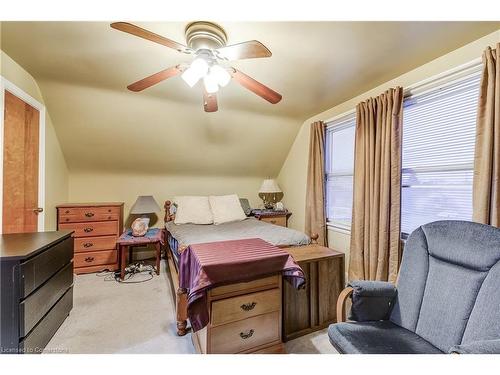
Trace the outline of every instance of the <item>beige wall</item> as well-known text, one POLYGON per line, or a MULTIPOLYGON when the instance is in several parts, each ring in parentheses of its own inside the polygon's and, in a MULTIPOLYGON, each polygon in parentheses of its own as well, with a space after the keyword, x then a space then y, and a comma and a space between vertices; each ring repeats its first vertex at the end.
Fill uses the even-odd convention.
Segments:
MULTIPOLYGON (((306 184, 308 148, 309 140, 309 127, 312 122, 320 120, 326 120, 355 108, 356 104, 372 96, 378 95, 388 88, 399 85, 405 87, 469 62, 481 56, 482 52, 488 45, 493 46, 500 41, 500 30, 479 39, 430 62, 342 103, 312 117, 304 122, 291 148, 278 176, 278 182, 285 193, 284 202, 293 213, 289 223, 291 227, 300 230, 304 230, 306 184)), ((348 234, 329 229, 328 237, 329 241, 329 246, 348 253, 350 237, 348 234)))
MULTIPOLYGON (((66 202, 68 198, 68 171, 64 157, 48 110, 46 110, 45 129, 45 201, 43 206, 45 211, 45 230, 55 230, 56 226, 56 214, 55 205, 66 202)), ((0 50, 0 69, 1 75, 38 101, 44 103, 43 97, 38 85, 34 78, 26 71, 6 54, 0 50)))
MULTIPOLYGON (((134 173, 97 173, 87 172, 75 173, 71 172, 69 182, 69 201, 74 202, 99 201, 125 201, 125 218, 127 218, 130 210, 138 195, 152 195, 163 209, 164 200, 172 199, 175 195, 219 195, 237 193, 240 197, 249 199, 252 206, 257 207, 261 202, 257 193, 263 178, 257 177, 197 176, 169 175, 157 175, 134 173)), ((161 225, 163 218, 163 212, 158 213, 159 221, 155 223, 156 226, 161 225)))

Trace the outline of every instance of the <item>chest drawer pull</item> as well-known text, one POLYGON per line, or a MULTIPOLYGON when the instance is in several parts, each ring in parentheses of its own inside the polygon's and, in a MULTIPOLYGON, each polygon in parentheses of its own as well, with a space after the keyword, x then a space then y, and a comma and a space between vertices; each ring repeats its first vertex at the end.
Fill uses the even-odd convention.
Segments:
POLYGON ((87 242, 89 243, 85 243, 82 245, 86 248, 92 247, 93 245, 93 243, 87 242))
POLYGON ((275 224, 276 224, 276 220, 270 220, 270 223, 275 224))
POLYGON ((84 261, 89 263, 94 261, 94 257, 87 257, 84 259, 86 260, 84 261))
POLYGON ((254 332, 254 329, 251 329, 245 333, 244 332, 240 332, 240 334, 239 334, 242 339, 247 339, 253 336, 254 332))
POLYGON ((243 304, 239 307, 243 310, 246 311, 250 311, 254 309, 257 303, 256 302, 252 302, 252 303, 243 304))
POLYGON ((88 217, 93 217, 94 215, 94 213, 90 212, 85 213, 85 216, 88 217))
POLYGON ((85 228, 84 227, 84 232, 88 233, 93 231, 93 228, 89 227, 85 228))

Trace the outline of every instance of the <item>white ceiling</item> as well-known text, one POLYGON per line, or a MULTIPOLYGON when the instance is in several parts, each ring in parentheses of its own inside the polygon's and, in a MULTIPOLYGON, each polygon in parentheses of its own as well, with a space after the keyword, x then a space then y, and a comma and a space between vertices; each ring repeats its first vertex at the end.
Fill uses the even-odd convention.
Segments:
MULTIPOLYGON (((127 85, 146 76, 192 58, 167 48, 112 29, 105 22, 2 22, 2 49, 36 78, 39 83, 70 169, 138 170, 161 173, 214 174, 265 176, 277 174, 302 122, 309 117, 359 94, 499 28, 500 22, 296 22, 248 23, 220 22, 228 34, 228 45, 257 38, 273 52, 272 58, 237 61, 234 66, 282 94, 284 99, 277 105, 272 105, 233 82, 219 92, 219 112, 210 114, 203 112, 200 87, 190 88, 177 76, 139 94, 126 91, 127 85)), ((182 43, 185 23, 174 22, 154 23, 133 23, 182 43)))

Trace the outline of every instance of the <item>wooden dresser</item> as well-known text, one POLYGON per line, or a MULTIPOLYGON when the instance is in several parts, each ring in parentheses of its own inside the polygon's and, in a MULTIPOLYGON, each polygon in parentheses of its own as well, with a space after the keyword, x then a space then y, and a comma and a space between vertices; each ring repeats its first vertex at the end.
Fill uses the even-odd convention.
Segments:
POLYGON ((344 286, 345 273, 344 268, 344 253, 319 245, 314 244, 306 246, 294 247, 285 249, 301 267, 306 277, 306 289, 297 290, 288 283, 284 283, 283 292, 283 340, 287 341, 326 327, 331 324, 336 322, 336 304, 338 297, 344 286))
POLYGON ((73 239, 69 231, 8 234, 1 235, 0 243, 1 311, 1 338, 0 353, 41 353, 54 334, 69 314, 73 304, 73 239))
POLYGON ((88 273, 106 270, 114 271, 118 269, 118 252, 116 248, 116 241, 123 231, 123 202, 116 202, 112 203, 89 203, 65 204, 57 206, 57 217, 58 229, 74 230, 75 274, 88 273))
POLYGON ((282 278, 280 274, 248 282, 233 284, 217 287, 208 292, 208 304, 210 315, 210 323, 203 329, 193 334, 193 342, 198 352, 205 354, 216 353, 220 354, 249 353, 284 353, 284 347, 281 339, 282 289, 282 278))

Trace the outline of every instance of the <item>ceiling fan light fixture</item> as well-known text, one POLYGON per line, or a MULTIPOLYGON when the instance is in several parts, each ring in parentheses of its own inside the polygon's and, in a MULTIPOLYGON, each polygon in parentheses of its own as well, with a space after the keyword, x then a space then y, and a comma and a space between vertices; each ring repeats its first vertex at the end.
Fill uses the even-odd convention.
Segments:
POLYGON ((228 84, 231 79, 230 75, 224 68, 219 65, 214 65, 210 68, 209 75, 214 77, 215 81, 217 82, 219 86, 224 87, 228 84))
POLYGON ((184 81, 191 87, 192 87, 202 78, 206 75, 209 69, 208 63, 202 58, 196 58, 191 64, 189 68, 185 70, 181 76, 184 81))
POLYGON ((204 82, 205 90, 210 94, 216 93, 218 91, 219 87, 219 86, 216 79, 214 75, 210 74, 209 74, 205 76, 203 80, 204 82))

